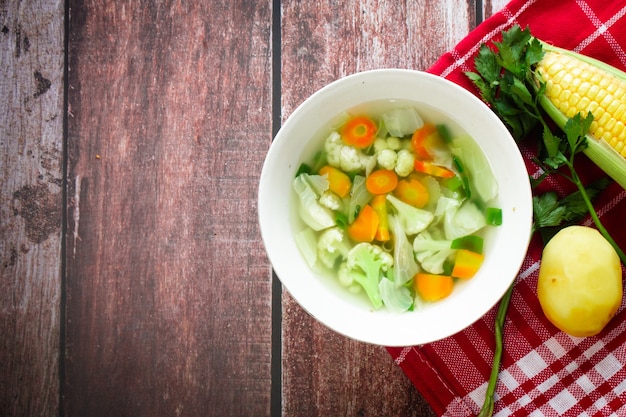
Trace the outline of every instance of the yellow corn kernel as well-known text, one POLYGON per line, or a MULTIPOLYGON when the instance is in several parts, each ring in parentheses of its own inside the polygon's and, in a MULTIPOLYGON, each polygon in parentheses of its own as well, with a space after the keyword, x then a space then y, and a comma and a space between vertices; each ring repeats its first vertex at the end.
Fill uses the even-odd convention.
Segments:
POLYGON ((623 118, 626 114, 626 104, 624 103, 619 103, 619 104, 615 110, 615 111, 612 112, 617 120, 623 120, 623 118))
POLYGON ((547 51, 542 60, 537 66, 537 71, 546 83, 546 96, 562 113, 571 118, 578 113, 586 114, 590 112, 595 116, 589 132, 594 138, 604 140, 623 156, 626 157, 626 144, 624 140, 626 136, 626 83, 608 72, 568 55, 557 52, 547 51))
POLYGON ((580 86, 578 90, 581 95, 586 96, 588 93, 592 85, 591 84, 589 81, 583 81, 580 86))

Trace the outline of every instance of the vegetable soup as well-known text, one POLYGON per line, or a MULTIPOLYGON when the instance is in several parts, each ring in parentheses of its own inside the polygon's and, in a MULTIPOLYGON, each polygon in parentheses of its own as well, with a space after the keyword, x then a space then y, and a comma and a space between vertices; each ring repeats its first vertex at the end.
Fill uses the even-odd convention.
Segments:
POLYGON ((457 282, 471 279, 481 267, 485 256, 484 230, 502 223, 502 211, 494 205, 498 192, 497 184, 487 160, 476 142, 451 122, 443 121, 427 110, 417 109, 408 103, 386 102, 351 110, 338 116, 333 128, 325 130, 312 153, 313 157, 301 164, 292 182, 300 225, 296 234, 296 243, 310 267, 330 277, 351 293, 362 294, 374 309, 385 308, 393 312, 413 311, 423 303, 436 302, 450 295, 457 282))

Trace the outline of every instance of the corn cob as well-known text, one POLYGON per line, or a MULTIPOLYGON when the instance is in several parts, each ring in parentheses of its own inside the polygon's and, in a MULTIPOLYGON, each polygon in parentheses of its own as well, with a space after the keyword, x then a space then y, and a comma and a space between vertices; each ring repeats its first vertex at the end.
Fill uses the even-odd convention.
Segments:
POLYGON ((568 119, 581 112, 584 117, 590 111, 595 118, 589 130, 587 148, 583 152, 595 163, 624 188, 626 188, 626 73, 595 59, 570 51, 543 44, 544 56, 535 69, 535 75, 545 83, 545 94, 539 96, 540 104, 549 115, 562 128, 568 119))

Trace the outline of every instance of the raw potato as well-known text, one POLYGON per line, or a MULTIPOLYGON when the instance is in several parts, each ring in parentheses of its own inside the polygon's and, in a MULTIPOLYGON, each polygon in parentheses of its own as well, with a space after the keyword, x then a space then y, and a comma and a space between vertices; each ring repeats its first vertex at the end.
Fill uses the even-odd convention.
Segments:
POLYGON ((557 328, 573 336, 580 337, 592 336, 598 334, 616 313, 621 303, 623 292, 621 266, 618 255, 608 241, 595 229, 582 226, 571 226, 561 230, 550 240, 544 249, 538 280, 538 297, 545 315, 557 328))

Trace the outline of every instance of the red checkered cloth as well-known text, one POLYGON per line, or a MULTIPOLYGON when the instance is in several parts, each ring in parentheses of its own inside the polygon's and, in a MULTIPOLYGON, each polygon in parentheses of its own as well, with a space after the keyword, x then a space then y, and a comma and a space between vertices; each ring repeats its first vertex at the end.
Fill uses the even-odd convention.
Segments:
MULTIPOLYGON (((495 416, 626 416, 626 310, 623 303, 617 315, 599 336, 584 338, 571 337, 555 328, 544 317, 536 295, 536 286, 542 248, 542 241, 535 235, 516 281, 505 324, 504 350, 496 392, 495 416)), ((501 11, 481 24, 451 51, 443 56, 429 71, 449 79, 478 94, 463 72, 471 70, 479 45, 498 38, 501 32, 516 24, 529 27, 534 35, 547 42, 597 58, 621 69, 626 69, 626 5, 623 1, 597 0, 513 0, 501 11)), ((492 363, 494 347, 494 322, 497 305, 480 320, 462 332, 431 344, 401 348, 387 348, 391 355, 438 414, 455 417, 476 415, 482 406, 492 363)), ((604 225, 622 248, 626 248, 626 233, 622 222, 626 209, 626 191, 613 182, 594 202, 604 225)), ((603 173, 581 155, 577 160, 586 182, 600 177, 603 173)), ((552 189, 563 195, 572 191, 574 187, 551 177, 542 190, 552 189)), ((532 153, 523 144, 521 148, 530 175, 538 175, 538 169, 530 160, 532 153)), ((592 220, 586 219, 583 224, 592 225, 592 220)))

